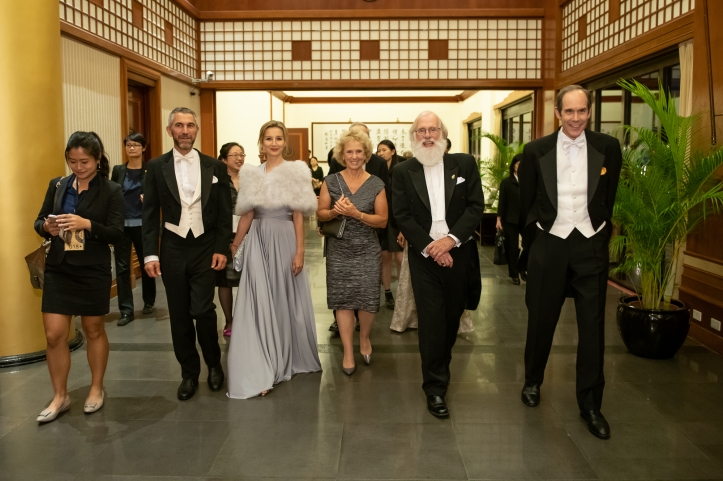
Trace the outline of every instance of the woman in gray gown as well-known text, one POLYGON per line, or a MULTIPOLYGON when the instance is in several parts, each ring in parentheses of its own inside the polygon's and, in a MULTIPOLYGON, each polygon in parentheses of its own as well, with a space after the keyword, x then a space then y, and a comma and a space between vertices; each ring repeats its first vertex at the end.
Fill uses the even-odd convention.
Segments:
POLYGON ((327 308, 335 310, 341 339, 344 347, 343 372, 348 375, 354 374, 355 366, 353 352, 354 310, 358 310, 360 329, 360 352, 365 363, 370 365, 372 348, 369 338, 375 314, 379 309, 380 288, 382 269, 381 247, 374 229, 386 227, 388 212, 384 181, 366 172, 364 166, 371 156, 373 147, 367 133, 352 129, 342 134, 334 150, 335 157, 346 168, 339 173, 327 176, 321 190, 317 215, 320 221, 327 222, 341 216, 346 220, 342 238, 327 237, 327 308))
POLYGON ((303 269, 304 255, 303 217, 316 211, 317 201, 311 185, 311 172, 304 161, 284 161, 283 154, 290 154, 287 129, 282 122, 270 121, 262 126, 259 138, 259 148, 266 154, 267 162, 256 168, 247 167, 240 172, 238 197, 235 214, 241 216, 232 247, 233 254, 245 240, 243 262, 228 357, 228 397, 244 399, 266 394, 276 383, 290 379, 294 374, 321 371, 321 366, 317 350, 316 328, 308 279, 303 269))

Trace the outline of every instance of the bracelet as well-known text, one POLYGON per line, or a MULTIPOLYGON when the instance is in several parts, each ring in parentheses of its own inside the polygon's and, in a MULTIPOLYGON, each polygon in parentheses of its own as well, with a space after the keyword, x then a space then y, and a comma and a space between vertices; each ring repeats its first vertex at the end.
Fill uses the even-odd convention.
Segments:
POLYGON ((364 213, 362 212, 360 216, 360 219, 358 220, 363 221, 363 217, 364 213))

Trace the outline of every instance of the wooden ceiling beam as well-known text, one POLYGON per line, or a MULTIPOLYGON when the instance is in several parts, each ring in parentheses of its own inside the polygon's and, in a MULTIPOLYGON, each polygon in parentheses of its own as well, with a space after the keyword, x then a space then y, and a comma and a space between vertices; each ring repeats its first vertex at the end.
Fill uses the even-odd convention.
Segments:
POLYGON ((231 10, 223 11, 198 11, 197 20, 256 20, 323 19, 381 19, 412 18, 416 19, 433 18, 493 18, 497 17, 506 18, 544 18, 544 8, 477 8, 475 9, 391 9, 361 10, 356 9, 336 10, 253 10, 235 11, 231 10))

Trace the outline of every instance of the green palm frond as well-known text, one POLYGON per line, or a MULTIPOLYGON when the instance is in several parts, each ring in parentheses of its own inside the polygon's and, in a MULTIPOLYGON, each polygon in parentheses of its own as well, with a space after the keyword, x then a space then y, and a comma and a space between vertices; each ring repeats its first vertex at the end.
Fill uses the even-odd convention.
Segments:
POLYGON ((497 152, 492 158, 483 159, 478 161, 478 167, 480 172, 480 176, 485 179, 488 188, 485 194, 486 202, 490 205, 495 205, 499 191, 499 187, 503 179, 509 175, 509 167, 514 156, 522 152, 524 144, 518 144, 517 142, 509 143, 501 137, 490 133, 481 133, 479 138, 487 138, 495 145, 497 152))
POLYGON ((642 282, 640 296, 644 308, 657 308, 675 274, 680 248, 685 239, 709 214, 720 212, 723 205, 723 185, 713 175, 723 163, 723 151, 706 148, 704 153, 692 145, 695 116, 684 117, 677 113, 674 100, 659 84, 658 95, 636 81, 620 80, 618 84, 640 98, 652 109, 661 127, 657 132, 647 128, 625 127, 626 133, 636 139, 633 146, 624 149, 620 181, 613 213, 613 221, 621 225, 625 233, 614 238, 610 245, 611 254, 624 256, 614 272, 626 273, 640 268, 642 282))

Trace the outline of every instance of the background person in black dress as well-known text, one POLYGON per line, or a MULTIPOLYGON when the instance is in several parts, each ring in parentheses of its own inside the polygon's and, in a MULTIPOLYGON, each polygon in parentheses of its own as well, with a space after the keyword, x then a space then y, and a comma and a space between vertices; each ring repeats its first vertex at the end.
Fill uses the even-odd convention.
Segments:
POLYGON ((318 159, 313 156, 310 158, 309 165, 312 176, 312 186, 317 197, 320 195, 321 188, 324 178, 323 170, 318 165, 318 159))
MULTIPOLYGON (((239 173, 245 162, 245 150, 241 145, 235 142, 231 142, 223 145, 220 150, 219 158, 227 167, 227 171, 231 181, 229 185, 231 197, 231 203, 232 209, 236 204, 238 196, 239 180, 239 173)), ((227 278, 225 269, 218 272, 216 283, 218 290, 219 301, 225 316, 225 325, 223 331, 223 336, 230 336, 233 320, 233 297, 232 288, 239 286, 239 280, 232 281, 227 278)), ((233 243, 233 239, 238 225, 239 216, 232 215, 232 234, 229 244, 233 243)), ((230 251, 227 259, 227 263, 232 261, 230 251)))
POLYGON ((398 279, 402 263, 403 247, 403 242, 399 242, 400 233, 393 221, 393 217, 391 213, 391 179, 393 175, 393 169, 400 162, 400 158, 397 154, 395 145, 392 141, 385 139, 380 142, 377 148, 377 154, 386 161, 389 172, 389 181, 386 185, 385 188, 389 213, 389 220, 387 226, 384 230, 386 241, 382 246, 382 283, 385 290, 385 305, 387 309, 395 309, 395 302, 394 297, 391 291, 392 265, 392 259, 394 259, 396 266, 398 279))
POLYGON ((54 392, 54 397, 50 404, 36 419, 40 422, 50 422, 70 407, 70 398, 67 394, 67 380, 71 360, 67 341, 73 315, 80 316, 83 330, 87 340, 87 357, 92 376, 90 391, 84 407, 86 413, 94 412, 102 407, 104 400, 103 382, 108 356, 108 341, 104 328, 104 316, 110 310, 111 272, 111 255, 109 244, 116 244, 123 237, 124 201, 120 186, 108 180, 109 162, 100 139, 94 132, 74 132, 68 141, 64 157, 73 174, 67 177, 53 179, 50 183, 42 206, 33 228, 42 236, 52 241, 47 257, 42 304, 43 321, 47 340, 47 361, 54 392), (84 250, 66 251, 65 242, 58 236, 61 230, 83 231, 85 238, 84 250))
POLYGON ((217 319, 214 302, 216 272, 224 269, 230 249, 232 215, 227 166, 216 159, 202 154, 193 148, 199 128, 196 114, 191 109, 179 107, 170 112, 167 132, 173 139, 174 149, 149 162, 145 183, 143 209, 143 240, 146 253, 145 267, 151 277, 163 276, 168 304, 174 350, 177 360, 181 364, 183 380, 178 389, 177 396, 179 400, 188 400, 195 395, 201 370, 200 357, 196 348, 197 338, 209 371, 207 381, 212 392, 222 389, 224 380, 217 328, 217 319))
POLYGON ((519 226, 520 207, 519 192, 519 184, 517 176, 517 170, 523 154, 517 154, 513 159, 510 165, 510 171, 509 176, 502 180, 499 190, 499 201, 496 228, 503 231, 505 236, 505 248, 507 256, 509 275, 515 285, 520 285, 518 266, 519 250, 519 237, 520 233, 519 226))
POLYGON ((110 180, 122 186, 125 203, 124 235, 122 239, 114 245, 118 299, 118 303, 121 316, 117 322, 118 326, 125 326, 134 319, 134 308, 131 278, 132 273, 131 258, 131 250, 134 246, 142 271, 142 294, 144 303, 143 314, 153 313, 156 294, 155 279, 151 278, 143 268, 144 259, 142 243, 142 216, 143 182, 147 166, 143 161, 143 153, 146 147, 146 141, 142 134, 133 133, 125 137, 123 141, 128 162, 121 165, 114 166, 110 180))

